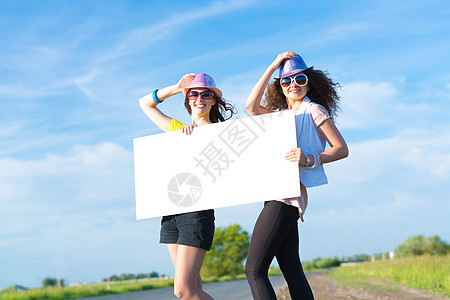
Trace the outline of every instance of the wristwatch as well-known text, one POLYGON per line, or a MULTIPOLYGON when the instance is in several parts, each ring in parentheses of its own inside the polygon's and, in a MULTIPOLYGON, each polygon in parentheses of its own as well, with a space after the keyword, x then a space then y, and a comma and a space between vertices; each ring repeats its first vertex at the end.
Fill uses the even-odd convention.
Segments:
POLYGON ((311 160, 307 154, 306 159, 306 167, 308 167, 311 161, 311 160))

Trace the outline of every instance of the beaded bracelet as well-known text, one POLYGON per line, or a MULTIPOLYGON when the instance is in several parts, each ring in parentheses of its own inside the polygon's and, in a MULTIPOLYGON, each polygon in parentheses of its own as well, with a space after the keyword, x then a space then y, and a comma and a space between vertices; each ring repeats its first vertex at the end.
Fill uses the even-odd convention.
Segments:
POLYGON ((163 101, 164 100, 159 100, 157 97, 156 92, 157 94, 158 89, 155 89, 152 93, 152 97, 154 101, 154 102, 158 103, 162 103, 163 101))

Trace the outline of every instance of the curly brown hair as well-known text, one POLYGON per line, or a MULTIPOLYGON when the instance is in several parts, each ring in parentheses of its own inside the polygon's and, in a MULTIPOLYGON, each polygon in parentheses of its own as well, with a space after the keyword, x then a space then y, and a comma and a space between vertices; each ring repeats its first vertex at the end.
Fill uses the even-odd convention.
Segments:
MULTIPOLYGON (((237 112, 236 108, 232 105, 226 102, 224 98, 220 98, 214 93, 213 99, 215 100, 215 104, 211 107, 210 116, 209 114, 210 120, 213 124, 214 123, 222 122, 229 119, 235 114, 237 113, 237 112), (230 115, 226 118, 227 111, 230 115)), ((185 102, 184 104, 190 116, 193 113, 189 104, 189 100, 187 96, 188 92, 187 91, 185 98, 185 102)))
MULTIPOLYGON (((313 102, 317 103, 325 107, 330 116, 336 116, 339 109, 340 98, 336 90, 341 84, 333 82, 328 73, 320 70, 315 70, 311 68, 303 71, 302 73, 306 74, 308 78, 308 85, 309 89, 306 96, 313 102)), ((272 110, 282 110, 288 108, 288 104, 282 90, 280 83, 280 79, 275 79, 275 81, 268 86, 265 96, 265 108, 272 110)))

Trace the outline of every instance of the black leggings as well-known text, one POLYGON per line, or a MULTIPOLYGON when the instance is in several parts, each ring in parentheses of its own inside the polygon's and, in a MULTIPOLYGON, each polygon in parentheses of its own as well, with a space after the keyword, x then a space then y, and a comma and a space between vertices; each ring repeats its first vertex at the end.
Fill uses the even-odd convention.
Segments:
POLYGON ((258 218, 254 228, 250 243, 248 255, 245 267, 245 271, 254 299, 260 300, 278 299, 268 278, 268 270, 274 257, 276 257, 280 268, 288 285, 292 300, 303 299, 314 299, 311 289, 302 268, 299 255, 299 239, 297 223, 299 216, 298 208, 278 201, 270 201, 265 203, 264 207, 258 218))

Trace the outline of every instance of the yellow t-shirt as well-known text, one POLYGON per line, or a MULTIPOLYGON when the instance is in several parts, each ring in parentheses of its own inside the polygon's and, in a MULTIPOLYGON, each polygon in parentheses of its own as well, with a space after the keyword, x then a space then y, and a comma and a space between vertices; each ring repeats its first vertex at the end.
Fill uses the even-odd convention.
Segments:
POLYGON ((182 128, 184 125, 184 124, 174 119, 171 119, 170 124, 170 131, 174 131, 182 129, 182 128))

